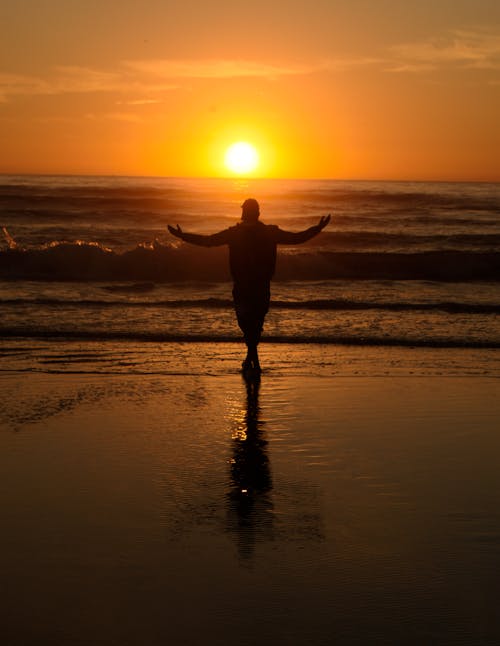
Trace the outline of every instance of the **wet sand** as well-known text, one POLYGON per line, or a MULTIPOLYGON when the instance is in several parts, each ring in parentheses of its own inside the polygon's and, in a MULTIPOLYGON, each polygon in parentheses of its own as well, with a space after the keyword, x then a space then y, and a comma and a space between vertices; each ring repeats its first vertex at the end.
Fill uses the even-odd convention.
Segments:
POLYGON ((500 381, 493 376, 460 374, 455 360, 442 361, 441 374, 410 374, 409 352, 396 351, 371 374, 308 374, 307 364, 287 375, 286 366, 265 371, 259 384, 248 385, 238 373, 140 374, 13 371, 1 374, 0 437, 2 531, 0 535, 0 562, 4 591, 1 610, 2 642, 9 645, 100 645, 107 646, 305 644, 494 644, 500 639, 500 621, 497 617, 500 556, 500 483, 499 456, 500 381))

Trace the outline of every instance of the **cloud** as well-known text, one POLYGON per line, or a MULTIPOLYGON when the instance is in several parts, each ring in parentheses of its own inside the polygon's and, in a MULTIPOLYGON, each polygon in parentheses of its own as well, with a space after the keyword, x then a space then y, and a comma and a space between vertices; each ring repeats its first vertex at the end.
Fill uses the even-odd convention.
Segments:
POLYGON ((159 59, 123 61, 113 69, 100 69, 78 66, 56 66, 41 76, 0 73, 0 102, 6 102, 9 98, 22 95, 30 96, 101 93, 114 93, 122 96, 115 98, 115 105, 139 106, 162 102, 161 94, 181 88, 183 80, 210 79, 229 80, 239 78, 259 78, 271 81, 285 77, 302 76, 320 73, 338 73, 366 68, 401 73, 421 73, 451 68, 500 70, 500 34, 484 29, 472 30, 456 30, 441 37, 419 42, 405 43, 389 48, 383 56, 334 57, 318 61, 287 63, 232 59, 159 59))
POLYGON ((392 59, 388 67, 390 71, 399 72, 412 71, 417 72, 435 70, 450 67, 457 67, 465 69, 500 69, 500 34, 482 30, 473 31, 469 30, 456 30, 445 36, 426 41, 403 44, 392 47, 390 51, 392 59))
POLYGON ((127 105, 132 106, 143 105, 147 105, 158 104, 164 102, 160 99, 139 99, 135 100, 117 101, 116 100, 116 105, 127 105))
POLYGON ((28 76, 0 73, 0 95, 5 97, 11 95, 45 95, 110 91, 114 90, 121 86, 119 74, 79 67, 62 66, 54 68, 53 72, 45 77, 28 76))
POLYGON ((43 76, 32 76, 0 73, 0 101, 5 101, 10 97, 18 95, 60 95, 74 93, 117 93, 148 97, 124 99, 118 103, 125 105, 143 105, 162 102, 155 94, 178 89, 182 80, 206 79, 261 78, 272 80, 286 76, 298 76, 328 71, 335 72, 380 63, 378 58, 360 58, 338 58, 307 64, 296 63, 280 64, 248 60, 224 59, 191 60, 161 59, 125 61, 112 71, 75 66, 56 66, 43 76))
POLYGON ((5 102, 8 96, 18 94, 42 94, 47 93, 48 87, 47 82, 39 78, 29 76, 6 73, 0 73, 0 101, 5 102))
POLYGON ((307 74, 316 69, 302 65, 282 66, 250 61, 226 60, 209 61, 155 60, 138 61, 125 61, 113 71, 74 66, 58 66, 53 68, 43 76, 34 76, 0 73, 0 101, 5 103, 10 97, 23 95, 30 96, 100 93, 112 93, 134 95, 142 98, 124 98, 118 103, 137 106, 162 102, 156 95, 179 88, 179 79, 230 79, 238 77, 262 77, 273 79, 285 75, 307 74))
MULTIPOLYGON (((0 73, 0 102, 6 102, 9 97, 23 95, 37 96, 50 95, 101 93, 113 93, 141 95, 169 91, 178 88, 177 84, 162 82, 153 82, 140 78, 126 70, 120 69, 112 71, 73 66, 57 66, 45 75, 40 77, 5 73, 0 73)), ((137 99, 135 105, 153 101, 153 99, 137 99)))
POLYGON ((51 89, 53 93, 85 93, 113 91, 120 87, 122 83, 120 75, 115 72, 111 72, 74 66, 59 66, 55 68, 55 74, 51 82, 51 89))
POLYGON ((113 121, 117 121, 129 123, 141 123, 145 120, 143 118, 134 113, 118 112, 112 112, 100 114, 88 113, 84 116, 87 120, 96 121, 109 120, 113 121))
POLYGON ((302 76, 327 71, 340 71, 380 63, 382 59, 366 57, 346 58, 331 59, 305 64, 296 63, 284 64, 278 64, 247 60, 216 59, 210 60, 175 60, 163 59, 132 61, 126 61, 125 65, 130 69, 141 74, 157 78, 170 79, 226 79, 252 77, 272 80, 286 76, 302 76))
POLYGON ((278 65, 252 61, 224 59, 214 60, 188 60, 154 59, 152 60, 126 61, 125 65, 130 69, 141 74, 166 79, 179 79, 183 78, 190 79, 228 79, 240 77, 261 77, 273 79, 282 76, 307 74, 311 71, 310 67, 303 65, 278 65))

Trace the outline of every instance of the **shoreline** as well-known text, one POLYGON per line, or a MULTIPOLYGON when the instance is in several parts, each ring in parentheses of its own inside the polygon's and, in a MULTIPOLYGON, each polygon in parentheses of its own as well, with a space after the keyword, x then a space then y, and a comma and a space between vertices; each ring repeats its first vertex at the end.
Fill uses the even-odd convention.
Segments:
MULTIPOLYGON (((225 376, 239 373, 245 350, 243 341, 219 342, 141 342, 125 340, 94 341, 90 340, 39 339, 28 337, 0 339, 0 375, 21 373, 62 374, 170 375, 225 376)), ((269 340, 260 346, 259 352, 265 376, 292 377, 387 376, 469 376, 500 377, 500 348, 469 348, 424 347, 378 346, 284 343, 276 344, 269 340)))

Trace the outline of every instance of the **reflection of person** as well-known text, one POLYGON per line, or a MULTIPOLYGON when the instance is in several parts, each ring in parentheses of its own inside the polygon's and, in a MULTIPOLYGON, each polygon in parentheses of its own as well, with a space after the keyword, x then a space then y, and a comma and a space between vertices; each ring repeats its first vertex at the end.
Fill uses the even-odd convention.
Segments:
POLYGON ((238 420, 233 432, 232 458, 230 462, 230 489, 228 499, 228 529, 236 535, 238 550, 241 560, 251 559, 257 539, 272 538, 273 513, 271 497, 272 481, 264 424, 259 418, 260 413, 259 400, 260 376, 244 374, 246 389, 246 412, 244 420, 238 420))
POLYGON ((274 274, 276 261, 276 248, 278 244, 293 245, 303 243, 317 235, 330 222, 330 215, 322 217, 319 223, 301 232, 284 231, 275 225, 267 225, 259 221, 260 210, 258 202, 254 199, 246 199, 242 206, 242 221, 234 226, 212 235, 188 234, 179 227, 168 226, 170 233, 189 243, 207 247, 229 245, 230 270, 234 281, 233 292, 234 304, 238 323, 243 333, 247 349, 247 355, 242 366, 244 371, 251 370, 260 371, 257 348, 261 335, 265 316, 269 308, 270 296, 270 282, 274 274))

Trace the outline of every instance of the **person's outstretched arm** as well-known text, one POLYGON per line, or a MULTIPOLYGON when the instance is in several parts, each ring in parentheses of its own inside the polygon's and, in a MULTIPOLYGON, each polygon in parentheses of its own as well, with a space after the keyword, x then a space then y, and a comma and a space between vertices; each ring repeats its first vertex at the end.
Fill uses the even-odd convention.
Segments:
POLYGON ((183 232, 179 225, 175 228, 168 224, 168 229, 171 234, 190 244, 207 247, 220 246, 229 243, 229 236, 228 229, 222 231, 211 235, 194 234, 183 232))
POLYGON ((297 232, 289 232, 278 228, 276 240, 277 243, 294 245, 292 244, 300 244, 305 242, 319 234, 321 230, 327 226, 331 218, 331 214, 321 217, 319 223, 303 231, 297 232))

